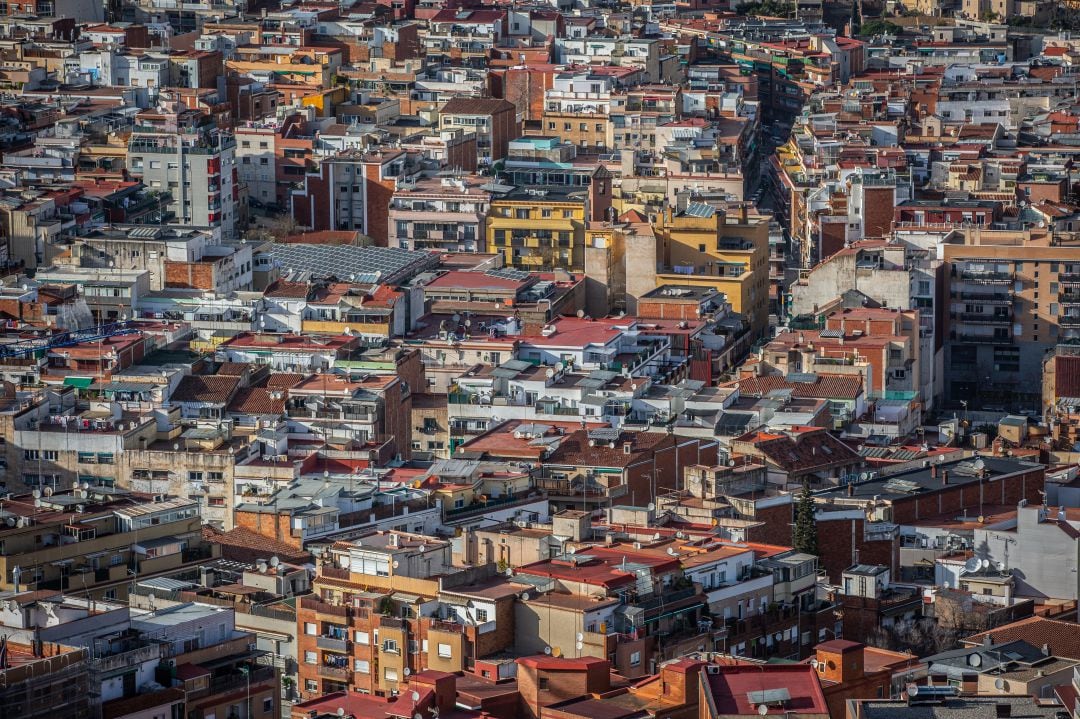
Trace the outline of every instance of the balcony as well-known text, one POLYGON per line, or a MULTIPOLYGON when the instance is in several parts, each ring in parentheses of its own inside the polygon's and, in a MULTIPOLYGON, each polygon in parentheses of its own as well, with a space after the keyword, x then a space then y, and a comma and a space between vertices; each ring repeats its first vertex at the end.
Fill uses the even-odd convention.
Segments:
POLYGON ((979 324, 989 324, 1000 325, 1009 324, 1013 321, 1011 313, 975 313, 963 312, 954 314, 954 318, 964 323, 979 324))
POLYGON ((318 675, 322 677, 346 681, 349 679, 349 673, 347 669, 342 667, 338 667, 323 665, 318 666, 318 675))
POLYGON ((1058 282, 1064 286, 1080 286, 1080 273, 1072 272, 1060 273, 1058 276, 1058 282))
POLYGON ((996 292, 992 293, 964 292, 958 293, 958 298, 963 301, 983 304, 998 305, 1012 305, 1014 300, 1011 292, 1009 293, 1000 293, 996 292))
POLYGON ((1011 335, 1004 335, 960 333, 956 335, 955 341, 962 343, 993 344, 1011 344, 1013 340, 1011 335))
POLYGON ((319 636, 316 640, 317 647, 321 649, 344 653, 348 651, 349 647, 349 643, 346 639, 329 636, 319 636))
POLYGON ((1080 327, 1080 316, 1068 315, 1058 317, 1058 322, 1059 326, 1064 327, 1075 328, 1080 327))
POLYGON ((435 631, 450 633, 464 634, 465 627, 462 623, 434 619, 429 620, 429 629, 435 631))
MULTIPOLYGON (((962 270, 959 274, 960 278, 965 281, 977 284, 1009 284, 1013 282, 1013 274, 993 271, 969 270, 962 270)), ((1080 284, 1080 275, 1077 281, 1080 284)))

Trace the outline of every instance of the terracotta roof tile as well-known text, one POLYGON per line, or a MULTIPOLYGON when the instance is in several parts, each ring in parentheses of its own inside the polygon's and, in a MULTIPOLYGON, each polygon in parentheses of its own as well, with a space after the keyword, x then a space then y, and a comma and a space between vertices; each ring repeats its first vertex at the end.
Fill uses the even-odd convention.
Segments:
POLYGON ((1036 647, 1047 645, 1051 656, 1067 659, 1080 659, 1080 624, 1037 617, 1030 617, 991 630, 970 636, 962 641, 969 646, 980 645, 988 635, 994 644, 1006 643, 1019 640, 1023 640, 1036 647))
POLYGON ((263 388, 243 388, 236 393, 228 407, 228 411, 243 414, 270 415, 282 415, 285 411, 285 402, 279 393, 277 397, 273 396, 270 390, 263 388))
POLYGON ((221 546, 222 558, 245 563, 253 563, 258 559, 267 559, 274 555, 288 564, 305 564, 313 561, 312 555, 285 543, 265 536, 243 527, 238 527, 225 532, 205 524, 202 528, 203 538, 221 546))
POLYGON ((819 374, 815 382, 789 382, 783 377, 776 375, 753 377, 741 380, 738 384, 740 393, 747 396, 762 397, 775 390, 791 389, 793 397, 800 398, 829 399, 855 399, 863 393, 862 379, 861 375, 835 375, 819 374))
POLYGON ((240 379, 235 376, 217 376, 192 375, 184 378, 179 384, 170 399, 175 402, 202 402, 216 404, 225 404, 230 400, 239 385, 240 379))

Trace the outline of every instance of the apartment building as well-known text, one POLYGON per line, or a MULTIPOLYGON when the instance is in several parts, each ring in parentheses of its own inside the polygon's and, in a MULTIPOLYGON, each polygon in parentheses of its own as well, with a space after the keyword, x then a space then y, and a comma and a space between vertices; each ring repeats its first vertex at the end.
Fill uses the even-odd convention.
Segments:
POLYGON ((235 140, 232 135, 201 122, 198 112, 180 109, 174 102, 171 108, 140 113, 137 124, 128 144, 127 166, 132 175, 139 178, 150 188, 168 194, 170 199, 167 206, 177 224, 186 226, 216 229, 225 240, 234 237, 237 220, 238 189, 236 185, 235 140))
POLYGON ((656 243, 638 242, 639 251, 625 253, 627 293, 637 299, 661 284, 710 287, 725 295, 733 310, 749 318, 752 336, 760 336, 768 323, 769 289, 769 257, 768 223, 765 218, 749 215, 745 208, 737 215, 719 210, 705 203, 689 202, 680 211, 670 207, 659 215, 653 229, 656 243), (651 274, 647 269, 646 262, 660 268, 651 274))
POLYGON ((943 244, 943 256, 950 302, 946 326, 945 365, 947 379, 943 391, 947 398, 1018 409, 1040 407, 1040 378, 1045 352, 1059 342, 1080 336, 1080 305, 1075 290, 1080 287, 1080 246, 1069 236, 1053 235, 1040 230, 1002 231, 972 229, 951 233, 943 244))
POLYGON ((481 178, 474 176, 462 176, 437 179, 427 178, 411 183, 399 183, 390 202, 388 246, 414 250, 438 250, 452 252, 485 252, 486 218, 492 195, 481 178))
POLYGON ((292 114, 283 119, 244 123, 235 129, 237 179, 247 185, 248 197, 263 205, 271 205, 284 208, 288 206, 289 198, 294 183, 301 181, 312 163, 315 141, 314 133, 308 128, 306 119, 301 114, 292 114))
POLYGON ((451 566, 451 543, 422 535, 393 531, 360 535, 346 547, 339 543, 331 550, 331 562, 322 566, 312 585, 317 598, 302 598, 297 611, 297 631, 301 653, 299 670, 302 696, 313 697, 336 691, 386 693, 404 690, 409 676, 427 667, 459 672, 468 662, 484 654, 508 649, 513 640, 513 603, 522 588, 495 577, 493 564, 468 569, 451 566))
POLYGON ((5 525, 0 530, 0 538, 4 551, 0 557, 0 587, 15 593, 42 590, 84 592, 99 598, 123 598, 127 596, 132 577, 149 577, 212 558, 216 550, 202 539, 196 501, 135 494, 127 490, 96 485, 88 488, 36 490, 34 495, 22 493, 4 502, 5 525))
POLYGON ((439 127, 444 130, 459 128, 471 129, 476 136, 477 161, 482 166, 488 166, 506 157, 509 143, 521 134, 516 107, 506 100, 489 99, 453 98, 439 109, 439 127))

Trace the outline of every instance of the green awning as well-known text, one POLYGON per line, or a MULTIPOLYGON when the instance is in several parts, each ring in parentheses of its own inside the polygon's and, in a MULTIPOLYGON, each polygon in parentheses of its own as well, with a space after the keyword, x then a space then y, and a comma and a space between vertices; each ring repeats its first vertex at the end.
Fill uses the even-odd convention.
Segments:
POLYGON ((70 376, 64 378, 63 385, 66 386, 75 387, 81 389, 88 389, 95 379, 91 377, 78 377, 70 376))

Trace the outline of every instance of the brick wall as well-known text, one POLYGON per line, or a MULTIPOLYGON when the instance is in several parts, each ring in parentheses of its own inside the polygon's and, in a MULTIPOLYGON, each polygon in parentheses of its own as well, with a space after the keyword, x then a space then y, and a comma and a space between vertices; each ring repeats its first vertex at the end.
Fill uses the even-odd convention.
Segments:
POLYGON ((289 515, 280 515, 276 513, 270 513, 235 511, 235 526, 247 528, 264 536, 284 542, 301 550, 301 542, 300 537, 291 537, 290 519, 289 515))
POLYGON ((164 265, 165 275, 165 288, 172 288, 212 290, 216 287, 215 276, 215 264, 206 262, 192 262, 166 261, 164 265))
POLYGON ((968 482, 962 485, 945 485, 943 476, 940 489, 911 497, 895 499, 892 503, 892 522, 899 524, 908 524, 920 519, 946 514, 962 514, 965 509, 973 516, 978 516, 982 507, 989 505, 1016 505, 1023 498, 1034 504, 1041 502, 1040 491, 1044 489, 1045 469, 1040 468, 1003 478, 988 478, 978 482, 968 482))

